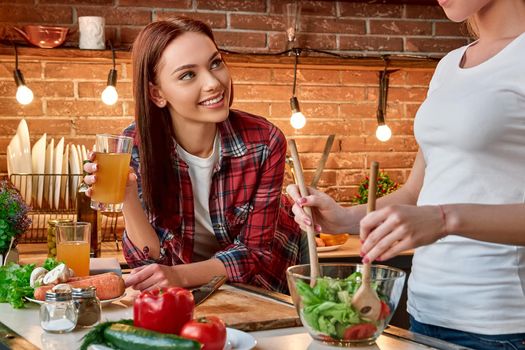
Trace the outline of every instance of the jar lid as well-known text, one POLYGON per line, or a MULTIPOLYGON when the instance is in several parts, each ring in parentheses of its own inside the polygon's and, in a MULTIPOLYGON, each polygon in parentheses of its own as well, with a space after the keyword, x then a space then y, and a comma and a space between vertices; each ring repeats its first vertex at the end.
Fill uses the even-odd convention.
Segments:
POLYGON ((55 226, 60 223, 73 223, 73 220, 71 219, 51 219, 49 220, 48 221, 48 225, 53 226, 55 226))
POLYGON ((51 290, 46 292, 45 299, 47 301, 67 301, 72 300, 72 295, 71 291, 63 290, 57 291, 53 291, 51 290))
POLYGON ((92 286, 84 288, 72 288, 72 297, 75 298, 92 298, 96 297, 96 287, 92 286))

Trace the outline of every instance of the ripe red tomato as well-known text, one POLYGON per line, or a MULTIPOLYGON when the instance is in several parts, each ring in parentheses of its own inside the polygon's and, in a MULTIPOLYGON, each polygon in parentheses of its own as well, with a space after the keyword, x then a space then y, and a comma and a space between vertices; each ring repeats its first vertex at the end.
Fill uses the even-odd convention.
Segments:
POLYGON ((223 321, 219 318, 215 316, 208 316, 192 320, 186 323, 182 328, 180 335, 182 337, 195 340, 203 344, 202 350, 222 350, 226 343, 226 327, 223 321))
POLYGON ((385 319, 390 315, 391 311, 391 310, 389 306, 386 302, 382 301, 381 302, 381 308, 379 318, 380 320, 384 320, 385 319))
POLYGON ((363 323, 361 324, 355 325, 347 328, 344 333, 343 338, 345 340, 355 340, 364 339, 372 337, 377 330, 377 328, 374 324, 368 323, 363 323))

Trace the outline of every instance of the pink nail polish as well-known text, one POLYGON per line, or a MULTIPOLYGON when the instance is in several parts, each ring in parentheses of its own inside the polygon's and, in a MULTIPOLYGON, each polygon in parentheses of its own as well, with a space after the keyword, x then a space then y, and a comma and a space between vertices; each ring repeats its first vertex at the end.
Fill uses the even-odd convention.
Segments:
POLYGON ((363 244, 364 242, 364 240, 362 239, 360 239, 360 243, 363 244))
POLYGON ((364 258, 362 260, 363 263, 366 264, 370 262, 370 259, 366 256, 364 256, 364 258))
POLYGON ((362 251, 360 251, 359 255, 361 256, 359 257, 364 257, 365 253, 362 251))

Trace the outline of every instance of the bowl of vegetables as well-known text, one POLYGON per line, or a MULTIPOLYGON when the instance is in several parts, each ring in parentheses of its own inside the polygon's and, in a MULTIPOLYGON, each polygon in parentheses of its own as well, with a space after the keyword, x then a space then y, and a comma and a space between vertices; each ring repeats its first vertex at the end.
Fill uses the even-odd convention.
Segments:
POLYGON ((314 340, 332 345, 345 347, 369 345, 373 344, 391 320, 402 293, 406 275, 402 270, 382 265, 371 265, 371 285, 377 294, 381 304, 381 312, 378 319, 373 321, 363 318, 352 305, 352 298, 361 284, 361 272, 364 266, 359 264, 326 263, 320 265, 320 273, 315 283, 311 283, 310 272, 310 264, 290 266, 287 271, 287 279, 292 298, 302 323, 314 340))

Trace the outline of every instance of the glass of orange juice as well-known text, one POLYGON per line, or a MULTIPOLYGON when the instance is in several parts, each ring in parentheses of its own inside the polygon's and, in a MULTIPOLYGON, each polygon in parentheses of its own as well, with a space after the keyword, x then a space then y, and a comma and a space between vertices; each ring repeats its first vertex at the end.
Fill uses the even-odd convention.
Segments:
POLYGON ((89 276, 90 252, 90 246, 91 226, 89 222, 71 222, 69 223, 58 223, 56 227, 57 252, 56 257, 57 261, 62 261, 70 268, 74 271, 76 276, 89 276))
POLYGON ((132 138, 124 136, 105 134, 96 134, 96 151, 95 162, 97 165, 96 182, 92 185, 91 200, 91 208, 102 211, 109 212, 121 212, 122 208, 129 171, 129 167, 133 142, 132 138))

